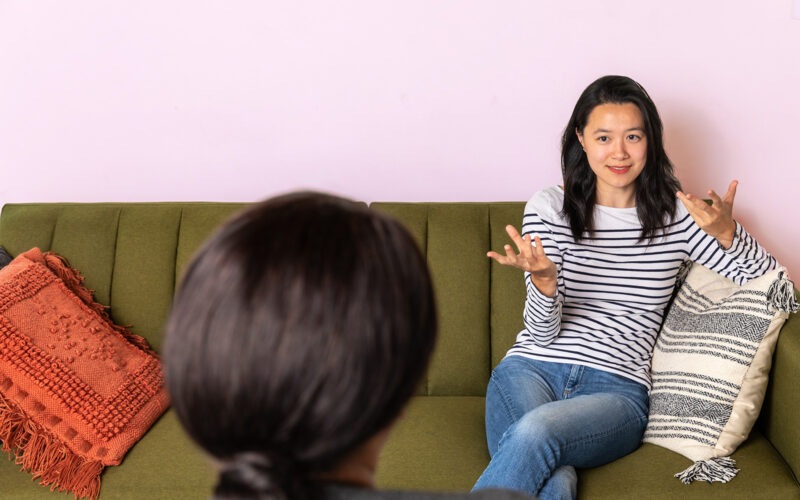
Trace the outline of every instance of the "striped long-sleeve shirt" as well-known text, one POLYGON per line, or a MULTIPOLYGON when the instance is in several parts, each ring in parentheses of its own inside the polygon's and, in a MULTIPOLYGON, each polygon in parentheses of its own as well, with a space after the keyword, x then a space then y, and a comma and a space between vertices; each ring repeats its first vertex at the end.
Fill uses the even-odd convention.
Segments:
POLYGON ((576 243, 566 220, 560 213, 563 203, 563 190, 555 186, 536 193, 526 205, 522 229, 523 234, 538 235, 547 255, 556 265, 558 274, 556 297, 551 298, 540 293, 532 283, 529 273, 524 273, 527 293, 523 317, 525 326, 507 355, 518 355, 548 361, 583 365, 614 373, 650 386, 649 370, 651 356, 666 306, 671 296, 680 264, 687 259, 697 262, 740 284, 759 276, 778 264, 737 222, 733 244, 724 250, 716 240, 699 228, 683 205, 678 201, 676 217, 656 239, 639 241, 641 227, 635 208, 616 208, 596 206, 594 214, 595 233, 576 243))

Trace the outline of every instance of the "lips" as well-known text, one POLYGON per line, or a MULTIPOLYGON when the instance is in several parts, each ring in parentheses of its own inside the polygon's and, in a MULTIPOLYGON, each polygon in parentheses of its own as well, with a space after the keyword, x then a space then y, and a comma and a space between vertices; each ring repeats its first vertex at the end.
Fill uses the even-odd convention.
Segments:
POLYGON ((607 166, 612 173, 619 174, 624 174, 628 172, 631 168, 630 164, 625 166, 607 166))

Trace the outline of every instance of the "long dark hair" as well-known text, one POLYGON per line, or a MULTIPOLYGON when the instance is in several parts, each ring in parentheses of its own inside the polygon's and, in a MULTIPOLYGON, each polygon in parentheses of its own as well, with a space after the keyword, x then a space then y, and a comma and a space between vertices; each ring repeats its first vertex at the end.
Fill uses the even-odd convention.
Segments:
POLYGON ((189 435, 219 462, 221 470, 215 498, 305 499, 321 497, 318 477, 335 467, 346 455, 393 422, 413 393, 429 361, 436 334, 436 310, 426 262, 409 234, 398 222, 352 201, 317 193, 292 193, 257 204, 231 220, 202 247, 187 269, 167 323, 164 358, 165 370, 174 409, 189 435))
POLYGON ((584 232, 591 234, 593 230, 593 214, 596 201, 596 177, 590 167, 585 153, 576 134, 576 130, 582 133, 593 109, 599 105, 610 103, 617 104, 631 103, 637 106, 643 118, 647 143, 647 155, 644 168, 636 180, 636 205, 638 217, 642 227, 640 240, 652 240, 658 231, 674 218, 676 211, 676 193, 680 188, 680 184, 674 174, 673 166, 664 149, 662 123, 654 103, 643 87, 630 78, 622 76, 604 76, 591 83, 580 96, 562 136, 562 170, 565 194, 562 213, 568 220, 573 237, 577 241, 583 238, 584 232))

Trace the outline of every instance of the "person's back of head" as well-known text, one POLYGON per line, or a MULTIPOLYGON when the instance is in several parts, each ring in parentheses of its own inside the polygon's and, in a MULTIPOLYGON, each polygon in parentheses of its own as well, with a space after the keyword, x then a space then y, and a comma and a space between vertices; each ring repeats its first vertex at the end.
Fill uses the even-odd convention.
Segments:
POLYGON ((395 221, 352 201, 316 193, 295 193, 267 200, 248 209, 227 223, 203 246, 188 267, 168 320, 164 359, 168 386, 177 415, 191 437, 220 464, 220 479, 215 492, 217 498, 313 498, 319 494, 320 480, 366 441, 392 424, 416 388, 428 363, 435 339, 436 315, 430 280, 424 259, 408 232, 395 221))

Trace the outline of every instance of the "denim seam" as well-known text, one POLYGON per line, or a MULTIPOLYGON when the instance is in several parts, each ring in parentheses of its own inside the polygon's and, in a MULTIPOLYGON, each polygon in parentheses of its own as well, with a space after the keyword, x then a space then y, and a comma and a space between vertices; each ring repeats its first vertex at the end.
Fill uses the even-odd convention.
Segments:
POLYGON ((503 405, 510 422, 512 422, 512 424, 518 420, 518 418, 514 418, 511 409, 510 399, 506 392, 501 384, 496 381, 494 376, 491 376, 489 382, 495 385, 497 391, 500 395, 504 405, 503 405))
POLYGON ((627 419, 623 422, 604 432, 593 434, 584 438, 579 441, 573 441, 565 444, 563 450, 570 450, 582 445, 592 442, 600 438, 606 437, 617 432, 622 429, 637 421, 641 423, 642 417, 637 415, 636 417, 627 419))
MULTIPOLYGON (((543 476, 541 482, 536 489, 536 493, 538 493, 552 476, 554 472, 557 468, 568 464, 561 464, 559 459, 556 458, 555 453, 553 453, 549 446, 545 446, 543 450, 543 455, 547 466, 545 470, 549 472, 549 474, 543 474, 539 473, 538 476, 543 476), (555 464, 551 467, 550 463, 555 464)), ((539 483, 536 480, 535 483, 539 483)))

